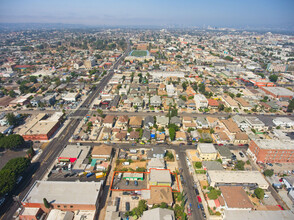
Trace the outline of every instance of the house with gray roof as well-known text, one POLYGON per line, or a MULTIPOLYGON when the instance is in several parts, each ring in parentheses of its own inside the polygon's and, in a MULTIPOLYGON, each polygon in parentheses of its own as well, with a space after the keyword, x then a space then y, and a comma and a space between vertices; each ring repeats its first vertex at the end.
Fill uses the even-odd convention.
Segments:
POLYGON ((159 126, 165 127, 166 126, 169 124, 169 118, 165 116, 156 116, 156 124, 159 126))
POLYGON ((178 126, 179 127, 181 127, 182 119, 181 121, 180 117, 176 116, 172 116, 174 117, 171 117, 170 124, 174 124, 178 126))
POLYGON ((150 98, 150 105, 153 106, 158 107, 162 105, 161 97, 157 95, 153 96, 150 98))
POLYGON ((144 122, 144 127, 153 127, 154 125, 154 117, 149 115, 145 117, 144 122))

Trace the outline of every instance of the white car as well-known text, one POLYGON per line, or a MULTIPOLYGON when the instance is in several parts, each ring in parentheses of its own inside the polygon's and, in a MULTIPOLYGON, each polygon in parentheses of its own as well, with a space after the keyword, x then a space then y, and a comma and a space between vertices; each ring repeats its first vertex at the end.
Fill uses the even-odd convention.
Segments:
POLYGON ((176 154, 176 160, 179 160, 179 156, 180 155, 176 154))

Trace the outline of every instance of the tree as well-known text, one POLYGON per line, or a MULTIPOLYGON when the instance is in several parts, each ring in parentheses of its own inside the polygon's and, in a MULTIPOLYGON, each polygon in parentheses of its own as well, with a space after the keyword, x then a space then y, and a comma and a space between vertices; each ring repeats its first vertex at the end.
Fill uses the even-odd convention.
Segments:
POLYGON ((45 207, 48 209, 52 206, 51 205, 47 200, 46 198, 43 198, 43 202, 45 207))
POLYGON ((288 107, 287 108, 287 112, 293 112, 294 108, 294 99, 292 99, 289 103, 288 107))
POLYGON ((264 197, 264 190, 260 188, 256 188, 254 191, 254 195, 255 194, 257 198, 262 200, 264 197))
POLYGON ((229 56, 225 56, 227 57, 224 57, 224 59, 229 61, 233 61, 233 58, 229 56))
POLYGON ((244 168, 245 162, 241 160, 238 160, 235 166, 236 169, 240 170, 244 170, 244 168))
POLYGON ((18 118, 13 114, 15 113, 7 113, 6 116, 5 116, 10 126, 11 125, 16 126, 18 123, 18 118))
POLYGON ((187 87, 187 82, 183 82, 182 85, 184 91, 186 91, 187 87))
POLYGON ((215 200, 216 198, 217 200, 218 196, 222 195, 221 194, 221 191, 219 190, 215 190, 217 189, 212 188, 208 194, 208 198, 211 199, 215 200))
POLYGON ((265 177, 266 176, 270 176, 269 177, 273 176, 274 172, 272 169, 266 169, 264 172, 265 177))
POLYGON ((272 82, 276 82, 278 80, 278 76, 274 74, 269 76, 269 80, 272 82))
POLYGON ((97 113, 100 114, 98 115, 102 117, 103 115, 103 111, 101 109, 97 109, 97 113))
POLYGON ((0 196, 4 195, 12 190, 15 185, 16 180, 16 176, 15 173, 10 170, 1 170, 0 173, 0 196))
POLYGON ((201 169, 202 167, 202 162, 195 162, 195 166, 197 169, 201 169))
POLYGON ((22 147, 25 143, 25 142, 22 136, 21 136, 17 134, 11 134, 13 135, 4 136, 1 138, 0 139, 0 149, 2 148, 6 149, 10 149, 18 147, 22 147))
POLYGON ((171 141, 175 140, 175 136, 176 132, 174 128, 172 127, 170 127, 169 130, 169 134, 171 141))
POLYGON ((219 104, 218 109, 219 111, 223 111, 225 108, 224 104, 219 104))
POLYGON ((27 155, 29 159, 31 159, 35 156, 35 152, 32 146, 31 146, 29 150, 27 151, 27 155))

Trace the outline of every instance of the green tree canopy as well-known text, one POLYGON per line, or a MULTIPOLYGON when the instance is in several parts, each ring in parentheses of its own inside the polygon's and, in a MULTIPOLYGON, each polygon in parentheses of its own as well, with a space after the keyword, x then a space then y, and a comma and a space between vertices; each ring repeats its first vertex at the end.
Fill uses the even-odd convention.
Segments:
POLYGON ((257 198, 262 200, 264 197, 264 190, 260 188, 256 188, 254 191, 254 195, 255 194, 257 198))
POLYGON ((266 169, 264 172, 265 177, 266 176, 270 176, 269 177, 273 176, 274 172, 272 169, 266 169))
POLYGON ((278 80, 278 76, 274 74, 269 76, 269 80, 272 82, 276 82, 278 80))

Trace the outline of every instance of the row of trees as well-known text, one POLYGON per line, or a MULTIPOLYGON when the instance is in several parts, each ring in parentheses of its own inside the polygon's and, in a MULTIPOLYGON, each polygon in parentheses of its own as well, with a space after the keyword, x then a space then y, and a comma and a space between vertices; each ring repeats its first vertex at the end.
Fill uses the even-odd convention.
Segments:
POLYGON ((7 163, 0 171, 0 196, 2 196, 6 194, 7 193, 11 192, 14 187, 16 183, 17 178, 23 174, 25 170, 29 167, 30 163, 30 159, 22 157, 18 157, 18 158, 11 159, 11 160, 7 162, 7 163))

